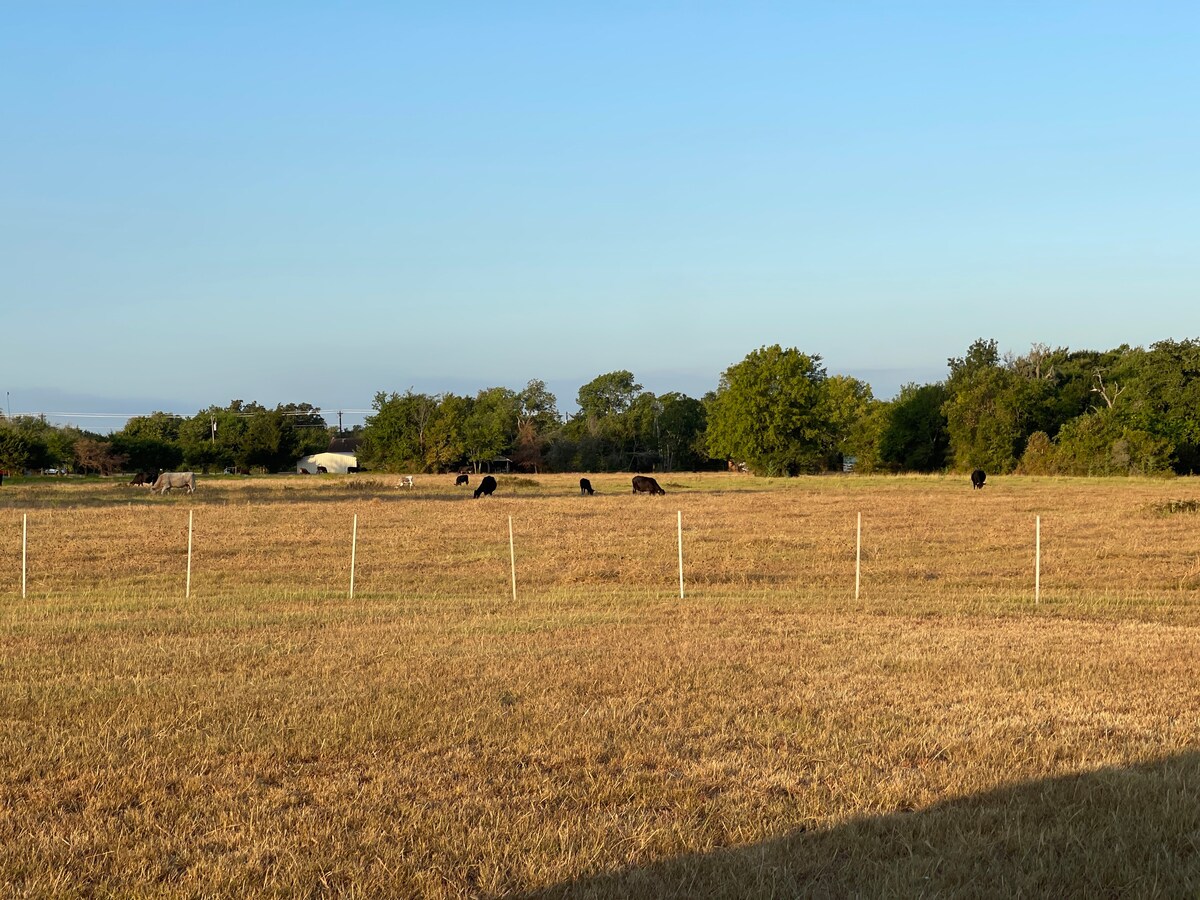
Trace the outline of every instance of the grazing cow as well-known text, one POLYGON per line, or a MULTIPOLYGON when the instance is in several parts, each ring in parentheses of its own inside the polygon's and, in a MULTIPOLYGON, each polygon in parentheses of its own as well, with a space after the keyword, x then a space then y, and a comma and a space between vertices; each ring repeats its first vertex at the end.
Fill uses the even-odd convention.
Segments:
POLYGON ((488 475, 481 480, 479 487, 474 491, 474 498, 478 499, 481 495, 486 496, 491 496, 498 486, 494 476, 488 475))
POLYGON ((469 485, 469 474, 461 473, 457 475, 455 483, 456 486, 469 485))
POLYGON ((648 493, 652 495, 665 495, 666 491, 662 489, 653 477, 645 476, 635 476, 632 480, 632 491, 634 494, 641 493, 648 493))
POLYGON ((973 489, 983 489, 986 479, 986 473, 981 469, 975 469, 970 475, 973 489))
POLYGON ((581 478, 579 483, 581 495, 586 495, 591 496, 595 493, 589 479, 585 478, 581 478))
POLYGON ((129 483, 130 485, 141 486, 151 485, 155 479, 148 473, 142 472, 138 472, 129 483))
POLYGON ((187 493, 193 493, 195 489, 195 477, 193 472, 174 473, 164 472, 157 477, 152 486, 152 490, 157 490, 164 495, 174 488, 186 489, 187 493))

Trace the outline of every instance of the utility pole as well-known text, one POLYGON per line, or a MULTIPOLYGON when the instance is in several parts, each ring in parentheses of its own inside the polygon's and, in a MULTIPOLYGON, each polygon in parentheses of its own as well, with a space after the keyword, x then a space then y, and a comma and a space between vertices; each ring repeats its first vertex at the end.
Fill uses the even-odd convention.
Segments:
POLYGON ((338 429, 339 435, 343 432, 343 414, 340 409, 337 414, 339 421, 339 425, 338 429))

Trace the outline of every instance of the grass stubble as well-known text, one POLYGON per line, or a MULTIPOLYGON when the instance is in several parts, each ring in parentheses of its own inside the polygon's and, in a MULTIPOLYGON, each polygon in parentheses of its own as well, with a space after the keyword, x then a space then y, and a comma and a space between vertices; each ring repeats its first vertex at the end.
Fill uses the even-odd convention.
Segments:
POLYGON ((561 896, 1200 895, 1200 535, 1189 507, 1200 495, 1193 481, 995 479, 977 493, 961 478, 816 478, 773 481, 733 476, 665 475, 666 497, 627 496, 627 477, 595 476, 599 497, 581 498, 567 475, 504 481, 496 498, 475 502, 449 478, 422 478, 408 491, 387 477, 202 479, 196 496, 158 498, 110 481, 8 482, 0 502, 0 831, 0 892, 15 897, 260 896, 561 896), (677 598, 675 510, 683 511, 687 599, 677 598), (1043 524, 1042 603, 1033 605, 1034 516, 1043 524), (853 599, 855 513, 863 516, 863 594, 853 599), (29 597, 20 598, 20 518, 29 515, 29 597), (195 514, 192 598, 183 600, 188 510, 195 514), (350 524, 359 515, 355 598, 348 598, 350 524), (516 539, 518 601, 509 596, 508 516, 516 539))

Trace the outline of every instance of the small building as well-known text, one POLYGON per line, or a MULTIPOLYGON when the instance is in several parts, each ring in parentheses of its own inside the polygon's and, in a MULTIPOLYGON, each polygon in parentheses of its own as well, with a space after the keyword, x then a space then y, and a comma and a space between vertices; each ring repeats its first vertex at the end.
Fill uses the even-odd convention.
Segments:
POLYGON ((303 457, 296 462, 296 473, 306 472, 316 475, 321 467, 329 474, 342 474, 357 470, 358 465, 356 456, 352 453, 327 451, 303 457))

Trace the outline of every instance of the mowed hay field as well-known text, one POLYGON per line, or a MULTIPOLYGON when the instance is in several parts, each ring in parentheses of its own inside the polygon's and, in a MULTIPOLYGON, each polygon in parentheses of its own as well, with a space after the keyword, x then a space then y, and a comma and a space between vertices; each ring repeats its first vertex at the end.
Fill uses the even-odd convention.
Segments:
POLYGON ((400 490, 396 476, 200 478, 196 495, 159 497, 110 480, 10 479, 0 489, 0 893, 7 896, 714 897, 937 895, 1200 896, 1200 512, 1198 481, 994 478, 979 492, 963 477, 761 479, 680 473, 660 476, 667 497, 630 496, 628 476, 593 476, 599 496, 578 497, 577 476, 503 477, 496 497, 474 501, 446 475, 400 490), (1042 520, 1042 602, 1034 604, 1034 517, 1042 520), (686 599, 678 598, 677 513, 682 513, 686 599), (862 590, 855 600, 855 526, 862 512, 862 590), (27 597, 21 598, 21 517, 28 518, 27 597), (189 511, 193 516, 191 598, 184 599, 189 511), (354 598, 348 597, 352 521, 358 517, 354 598), (516 557, 517 601, 509 570, 509 517, 516 557))

